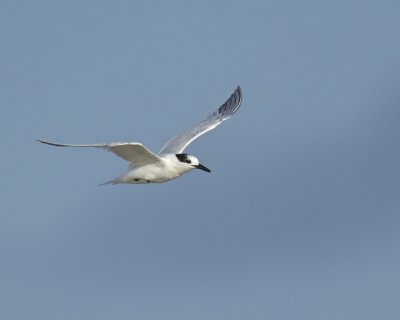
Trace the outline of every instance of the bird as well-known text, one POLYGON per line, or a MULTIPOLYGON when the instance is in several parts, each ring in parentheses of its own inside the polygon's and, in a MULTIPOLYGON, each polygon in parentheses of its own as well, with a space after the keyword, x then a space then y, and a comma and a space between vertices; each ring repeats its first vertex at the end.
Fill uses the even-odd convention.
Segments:
POLYGON ((36 139, 36 141, 47 145, 59 147, 66 147, 99 148, 113 153, 117 156, 125 160, 129 163, 129 168, 125 173, 116 178, 101 184, 101 185, 112 184, 138 184, 161 183, 169 181, 189 172, 194 169, 199 169, 209 173, 212 170, 201 164, 196 156, 184 153, 185 148, 196 139, 205 133, 213 129, 219 125, 224 121, 232 117, 239 108, 242 101, 242 91, 239 85, 225 102, 214 112, 209 115, 196 125, 172 137, 162 148, 158 154, 153 153, 141 143, 137 142, 122 142, 91 144, 63 144, 36 139))

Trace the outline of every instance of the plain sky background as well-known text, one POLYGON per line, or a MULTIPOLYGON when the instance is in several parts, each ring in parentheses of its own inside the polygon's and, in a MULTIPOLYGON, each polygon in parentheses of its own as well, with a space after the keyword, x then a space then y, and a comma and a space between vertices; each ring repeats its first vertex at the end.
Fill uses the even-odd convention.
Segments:
POLYGON ((316 1, 0 1, 0 102, 1 108, 0 319, 99 319, 186 319, 400 319, 400 89, 400 1, 316 1), (245 98, 237 115, 186 149, 214 171, 210 174, 198 170, 166 184, 142 185, 96 186, 124 172, 127 164, 111 154, 98 150, 52 148, 34 142, 34 138, 67 143, 92 143, 137 140, 156 152, 174 134, 196 123, 223 103, 239 83, 245 98))

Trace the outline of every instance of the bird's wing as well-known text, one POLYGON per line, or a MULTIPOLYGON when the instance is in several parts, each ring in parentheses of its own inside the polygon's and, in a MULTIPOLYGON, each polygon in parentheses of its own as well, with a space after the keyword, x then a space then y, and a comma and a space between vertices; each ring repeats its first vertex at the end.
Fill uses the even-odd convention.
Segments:
POLYGON ((171 153, 178 154, 183 152, 183 151, 190 143, 203 134, 213 129, 219 125, 219 124, 228 119, 239 109, 242 99, 242 91, 239 85, 225 103, 221 106, 213 113, 208 116, 202 121, 197 125, 193 127, 188 129, 181 133, 175 136, 160 150, 159 154, 167 154, 171 153))
POLYGON ((120 143, 98 144, 64 144, 54 143, 46 141, 40 140, 36 140, 42 143, 54 146, 61 147, 91 147, 100 148, 112 152, 116 155, 129 162, 134 166, 140 166, 160 162, 161 158, 143 146, 143 144, 134 142, 126 143, 120 143))

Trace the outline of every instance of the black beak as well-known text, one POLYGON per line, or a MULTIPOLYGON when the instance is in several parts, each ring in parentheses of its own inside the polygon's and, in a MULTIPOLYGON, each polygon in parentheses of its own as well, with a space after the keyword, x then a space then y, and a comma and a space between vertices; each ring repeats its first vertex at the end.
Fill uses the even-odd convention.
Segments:
POLYGON ((211 170, 204 166, 205 165, 199 164, 195 166, 194 167, 196 168, 210 173, 211 171, 211 170))

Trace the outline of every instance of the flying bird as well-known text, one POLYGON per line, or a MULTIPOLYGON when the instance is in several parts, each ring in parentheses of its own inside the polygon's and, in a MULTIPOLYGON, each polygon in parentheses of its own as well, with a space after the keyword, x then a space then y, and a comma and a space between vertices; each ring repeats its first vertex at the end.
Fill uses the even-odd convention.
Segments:
POLYGON ((194 127, 190 128, 175 136, 167 142, 158 154, 153 153, 142 144, 137 142, 123 142, 99 144, 63 144, 40 140, 36 140, 42 143, 53 146, 62 147, 91 147, 103 149, 112 152, 116 155, 129 162, 129 168, 123 175, 102 184, 114 184, 127 183, 131 184, 158 183, 166 182, 176 178, 194 169, 199 169, 208 172, 212 171, 200 163, 197 157, 183 152, 188 145, 200 136, 216 127, 224 121, 230 118, 239 109, 242 99, 242 92, 239 85, 224 104, 194 127))

